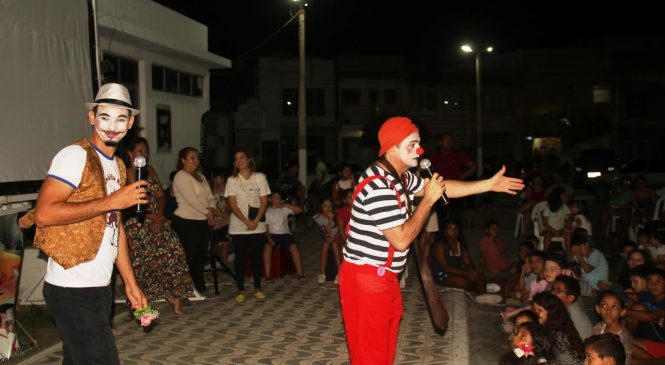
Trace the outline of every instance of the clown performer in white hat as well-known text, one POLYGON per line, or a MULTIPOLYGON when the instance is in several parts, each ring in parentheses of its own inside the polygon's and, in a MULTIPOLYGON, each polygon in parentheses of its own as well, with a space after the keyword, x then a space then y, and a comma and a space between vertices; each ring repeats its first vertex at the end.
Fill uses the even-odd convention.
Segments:
POLYGON ((128 90, 122 84, 109 83, 101 87, 93 103, 86 103, 92 132, 89 138, 80 140, 60 150, 53 159, 40 190, 35 209, 21 219, 21 227, 37 225, 34 244, 49 256, 43 292, 48 307, 63 343, 65 364, 120 364, 111 327, 112 293, 111 280, 115 263, 124 283, 127 297, 132 307, 138 310, 148 307, 147 301, 134 276, 120 214, 121 210, 137 204, 147 204, 146 181, 140 180, 126 186, 126 171, 122 160, 113 156, 118 144, 131 127, 139 110, 133 108, 128 90))

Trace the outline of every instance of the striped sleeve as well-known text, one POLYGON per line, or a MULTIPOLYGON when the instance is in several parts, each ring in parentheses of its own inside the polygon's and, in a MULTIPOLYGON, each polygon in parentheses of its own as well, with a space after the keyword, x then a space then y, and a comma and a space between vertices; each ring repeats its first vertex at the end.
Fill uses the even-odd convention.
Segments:
POLYGON ((407 218, 405 212, 400 208, 395 191, 392 187, 381 187, 372 190, 364 197, 363 206, 365 212, 376 226, 381 231, 393 228, 403 224, 407 218))

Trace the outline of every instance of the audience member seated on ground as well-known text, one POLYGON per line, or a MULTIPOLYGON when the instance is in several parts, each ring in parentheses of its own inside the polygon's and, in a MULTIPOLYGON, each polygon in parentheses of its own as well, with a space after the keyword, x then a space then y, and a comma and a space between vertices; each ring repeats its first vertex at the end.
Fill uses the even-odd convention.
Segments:
POLYGON ((435 239, 431 253, 431 270, 435 281, 442 286, 460 288, 469 291, 473 291, 482 294, 486 294, 486 282, 484 276, 476 270, 470 257, 465 243, 460 239, 456 222, 448 222, 443 232, 443 236, 435 239))
POLYGON ((578 280, 581 288, 580 295, 588 296, 592 296, 592 289, 589 284, 584 281, 579 281, 579 277, 569 266, 565 258, 565 253, 561 252, 558 253, 551 251, 545 255, 544 273, 544 277, 550 289, 557 276, 562 275, 570 276, 578 280))
POLYGON ((632 179, 628 176, 622 176, 620 182, 610 191, 609 196, 608 207, 603 214, 601 228, 605 234, 613 216, 618 216, 624 227, 628 227, 629 225, 632 207, 632 179))
POLYGON ((647 186, 647 182, 644 176, 640 175, 635 180, 635 187, 632 193, 632 205, 633 211, 632 224, 634 229, 650 220, 653 216, 653 211, 657 198, 655 191, 647 186))
POLYGON ((543 248, 546 252, 549 249, 551 241, 553 237, 562 237, 564 240, 564 248, 569 247, 570 237, 571 230, 566 227, 566 224, 570 211, 568 207, 565 203, 566 194, 564 190, 560 188, 555 188, 547 197, 547 207, 542 211, 543 233, 543 248))
MULTIPOLYGON (((324 199, 321 203, 320 208, 320 212, 314 215, 313 218, 322 231, 323 237, 323 242, 320 260, 320 272, 316 281, 320 284, 324 283, 326 279, 326 269, 329 251, 332 250, 338 273, 341 262, 340 248, 338 244, 339 238, 339 233, 333 204, 330 199, 324 199)), ((337 275, 334 280, 336 285, 338 281, 337 275)))
POLYGON ((499 363, 501 365, 520 365, 553 364, 556 358, 552 344, 552 340, 550 331, 540 324, 536 322, 526 322, 517 326, 510 339, 510 350, 501 356, 499 363))
POLYGON ((531 213, 532 209, 537 203, 545 200, 545 189, 543 180, 541 176, 536 175, 531 183, 527 187, 524 192, 524 198, 516 212, 517 215, 522 214, 524 218, 523 222, 524 226, 522 231, 527 233, 528 225, 525 223, 530 221, 531 213))
POLYGON ((633 332, 635 339, 644 339, 656 342, 653 347, 661 348, 665 357, 665 329, 662 324, 665 319, 665 270, 658 268, 651 268, 647 281, 647 291, 643 292, 637 293, 637 302, 631 304, 628 310, 626 318, 626 327, 633 332))
POLYGON ((266 233, 267 243, 264 245, 263 258, 266 280, 271 280, 271 268, 273 248, 277 245, 282 246, 282 254, 286 254, 287 249, 290 253, 299 279, 304 277, 302 268, 300 251, 294 237, 291 233, 288 224, 288 216, 302 213, 302 207, 284 202, 280 192, 273 192, 270 196, 270 204, 266 210, 266 233))
POLYGON ((481 238, 479 246, 480 248, 480 262, 479 266, 490 282, 497 282, 503 287, 510 276, 514 271, 513 263, 510 258, 506 255, 504 243, 499 236, 499 225, 497 221, 491 221, 486 224, 485 235, 481 238))
POLYGON ((565 275, 558 275, 555 280, 552 286, 552 293, 558 297, 564 304, 568 310, 570 317, 577 331, 581 338, 589 337, 592 333, 593 325, 582 303, 578 299, 580 295, 580 285, 578 280, 573 277, 565 275))
POLYGON ((611 334, 603 334, 599 335, 595 335, 588 338, 583 342, 586 359, 584 363, 586 365, 626 365, 630 364, 630 358, 626 352, 623 344, 618 336, 611 334))
POLYGON ((540 323, 550 331, 552 335, 551 342, 559 365, 578 365, 584 358, 584 351, 581 338, 575 328, 568 311, 562 301, 551 292, 542 292, 533 297, 532 310, 538 314, 540 323))
POLYGON ((504 294, 505 298, 511 298, 516 300, 521 297, 522 291, 519 287, 519 281, 522 271, 523 266, 526 262, 527 258, 535 249, 534 245, 530 240, 525 240, 519 245, 518 254, 514 257, 513 262, 514 271, 504 287, 504 294))
POLYGON ((627 310, 623 301, 617 295, 610 291, 604 291, 599 294, 595 308, 596 312, 601 319, 593 328, 592 335, 598 335, 608 333, 613 334, 618 336, 624 348, 626 356, 626 364, 630 364, 632 349, 632 336, 624 326, 622 321, 626 314, 627 310))
POLYGON ((608 282, 609 278, 609 267, 606 258, 599 250, 590 247, 588 236, 579 232, 571 239, 571 251, 574 256, 574 260, 580 264, 581 278, 589 284, 593 290, 598 291, 598 281, 608 282))
POLYGON ((616 265, 615 277, 612 281, 613 285, 599 284, 599 290, 610 290, 615 285, 619 285, 623 288, 627 288, 630 287, 630 282, 628 273, 631 268, 643 263, 645 262, 633 262, 631 267, 629 266, 628 259, 632 252, 637 249, 637 244, 631 240, 624 240, 619 247, 619 255, 618 262, 616 265))
POLYGON ((339 177, 332 185, 331 196, 335 207, 339 207, 343 204, 342 197, 340 193, 344 190, 349 189, 353 190, 357 182, 350 165, 345 164, 339 173, 339 177))
POLYGON ((535 251, 529 255, 520 275, 519 287, 523 288, 522 292, 519 296, 523 303, 520 303, 521 307, 517 308, 508 305, 501 314, 504 324, 504 329, 506 323, 510 322, 510 319, 522 311, 531 308, 531 299, 537 294, 544 291, 548 288, 548 284, 544 277, 544 268, 545 256, 542 251, 535 251))
MULTIPOLYGON (((616 294, 625 302, 627 307, 628 307, 634 303, 639 303, 638 294, 644 292, 648 291, 647 283, 649 275, 653 266, 650 266, 646 265, 640 265, 630 270, 629 275, 631 282, 630 287, 620 292, 613 292, 616 294)), ((630 332, 634 332, 632 328, 630 332)))

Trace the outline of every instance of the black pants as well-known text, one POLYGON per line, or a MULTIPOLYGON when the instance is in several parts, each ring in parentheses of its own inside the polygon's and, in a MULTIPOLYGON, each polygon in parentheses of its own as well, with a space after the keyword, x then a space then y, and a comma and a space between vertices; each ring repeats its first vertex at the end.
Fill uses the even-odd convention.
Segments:
POLYGON ((45 282, 43 288, 43 293, 49 312, 53 318, 59 334, 62 339, 64 352, 63 357, 63 364, 96 364, 113 365, 120 364, 110 321, 110 317, 112 306, 112 291, 111 286, 83 288, 67 288, 53 285, 45 282))
POLYGON ((262 255, 263 257, 263 247, 266 242, 266 238, 264 233, 258 234, 249 234, 231 235, 231 240, 235 254, 234 265, 236 275, 238 290, 243 292, 244 288, 246 257, 246 251, 250 250, 252 261, 252 269, 254 285, 256 289, 261 289, 261 275, 263 264, 262 255))
POLYGON ((196 290, 202 293, 206 291, 206 287, 204 277, 204 265, 208 255, 208 250, 210 238, 210 231, 206 220, 193 220, 185 219, 175 216, 173 222, 173 228, 178 236, 186 257, 190 275, 196 290))

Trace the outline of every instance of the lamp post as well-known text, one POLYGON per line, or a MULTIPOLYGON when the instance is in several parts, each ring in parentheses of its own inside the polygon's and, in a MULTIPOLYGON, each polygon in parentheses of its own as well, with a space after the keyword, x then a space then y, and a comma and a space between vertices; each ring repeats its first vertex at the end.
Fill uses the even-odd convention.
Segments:
MULTIPOLYGON (((475 55, 476 90, 476 135, 478 176, 482 176, 483 172, 483 158, 482 135, 482 95, 481 72, 481 52, 483 51, 474 50, 472 46, 468 44, 464 44, 459 48, 465 53, 474 53, 475 55)), ((493 46, 487 46, 484 51, 490 54, 493 50, 493 46)))
POLYGON ((308 4, 303 0, 293 0, 299 4, 298 20, 299 28, 299 84, 298 119, 298 149, 299 179, 306 187, 307 183, 307 148, 306 125, 306 83, 305 30, 305 8, 308 4))

